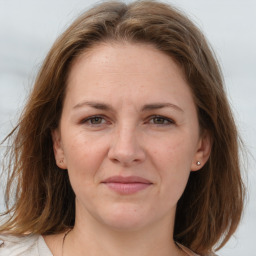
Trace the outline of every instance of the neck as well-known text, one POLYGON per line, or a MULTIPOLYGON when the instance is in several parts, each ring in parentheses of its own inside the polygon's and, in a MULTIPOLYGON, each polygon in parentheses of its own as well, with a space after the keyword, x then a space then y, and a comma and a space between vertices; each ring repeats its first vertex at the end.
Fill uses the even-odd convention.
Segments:
POLYGON ((161 220, 153 225, 135 230, 120 230, 111 228, 94 220, 88 221, 88 218, 81 218, 77 215, 76 219, 76 223, 73 230, 68 235, 66 238, 64 248, 64 252, 63 256, 74 255, 80 256, 81 255, 92 255, 96 256, 105 255, 117 256, 121 255, 125 256, 132 255, 149 256, 153 255, 164 256, 171 255, 175 256, 182 255, 181 251, 178 248, 172 238, 173 234, 173 222, 169 216, 161 220))

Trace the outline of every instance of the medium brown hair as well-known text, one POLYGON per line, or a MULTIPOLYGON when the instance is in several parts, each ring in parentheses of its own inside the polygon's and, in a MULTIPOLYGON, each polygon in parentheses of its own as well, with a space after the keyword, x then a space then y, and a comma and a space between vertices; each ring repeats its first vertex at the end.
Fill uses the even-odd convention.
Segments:
POLYGON ((238 151, 239 141, 236 126, 225 94, 221 72, 217 62, 203 35, 193 23, 182 13, 169 5, 153 1, 137 1, 127 5, 119 2, 109 2, 103 3, 89 10, 76 19, 71 25, 56 41, 45 60, 38 75, 32 92, 19 121, 18 125, 8 137, 15 137, 8 157, 10 161, 6 169, 9 174, 6 195, 7 207, 13 191, 15 195, 15 202, 7 208, 6 214, 11 214, 10 219, 1 226, 0 231, 6 231, 15 234, 33 233, 46 234, 58 233, 74 225, 75 213, 75 196, 70 184, 67 173, 56 166, 53 150, 51 131, 58 126, 61 114, 67 79, 71 65, 80 54, 99 43, 112 41, 119 42, 144 43, 152 45, 172 58, 182 69, 192 92, 197 109, 201 129, 209 131, 212 141, 212 149, 210 157, 206 164, 200 171, 191 173, 185 190, 177 205, 174 234, 174 239, 198 253, 203 254, 210 252, 217 243, 222 247, 234 232, 240 220, 243 206, 244 190, 240 172, 238 151))

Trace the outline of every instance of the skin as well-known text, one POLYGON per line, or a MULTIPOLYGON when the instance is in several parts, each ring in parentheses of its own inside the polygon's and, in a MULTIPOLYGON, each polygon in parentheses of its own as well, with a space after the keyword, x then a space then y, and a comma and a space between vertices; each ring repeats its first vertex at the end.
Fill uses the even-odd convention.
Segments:
MULTIPOLYGON (((75 227, 66 238, 63 255, 170 255, 183 255, 172 239, 176 206, 186 186, 190 172, 199 170, 208 159, 211 146, 209 136, 204 132, 200 132, 196 108, 188 85, 181 70, 171 58, 150 45, 122 43, 104 43, 96 46, 76 59, 69 74, 66 97, 64 101, 63 110, 59 127, 52 133, 56 162, 58 166, 69 173, 71 184, 76 195, 76 218, 75 227), (150 184, 146 188, 130 194, 123 194, 113 190, 103 182, 108 178, 116 175, 125 177, 134 175, 148 180, 150 184), (195 165, 197 161, 201 162, 200 166, 195 165)), ((52 236, 46 236, 45 240, 54 255, 61 255, 61 246, 63 234, 52 236)))

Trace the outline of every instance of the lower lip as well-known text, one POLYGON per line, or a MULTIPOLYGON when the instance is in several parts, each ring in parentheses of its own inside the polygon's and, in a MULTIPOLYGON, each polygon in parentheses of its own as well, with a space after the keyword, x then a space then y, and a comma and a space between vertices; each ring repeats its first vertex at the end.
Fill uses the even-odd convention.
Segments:
POLYGON ((106 185, 111 189, 121 194, 132 194, 138 192, 147 188, 152 184, 148 183, 115 183, 109 182, 111 183, 103 183, 106 185))

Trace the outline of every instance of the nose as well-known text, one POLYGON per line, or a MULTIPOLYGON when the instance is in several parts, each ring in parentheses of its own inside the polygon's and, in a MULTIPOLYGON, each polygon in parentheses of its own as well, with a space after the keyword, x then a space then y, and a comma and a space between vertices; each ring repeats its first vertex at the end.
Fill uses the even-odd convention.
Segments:
POLYGON ((137 130, 136 132, 136 128, 127 127, 123 127, 116 130, 114 134, 108 154, 109 159, 114 162, 126 167, 129 166, 143 162, 145 159, 145 152, 142 146, 139 142, 139 139, 141 142, 141 135, 140 137, 137 130))

